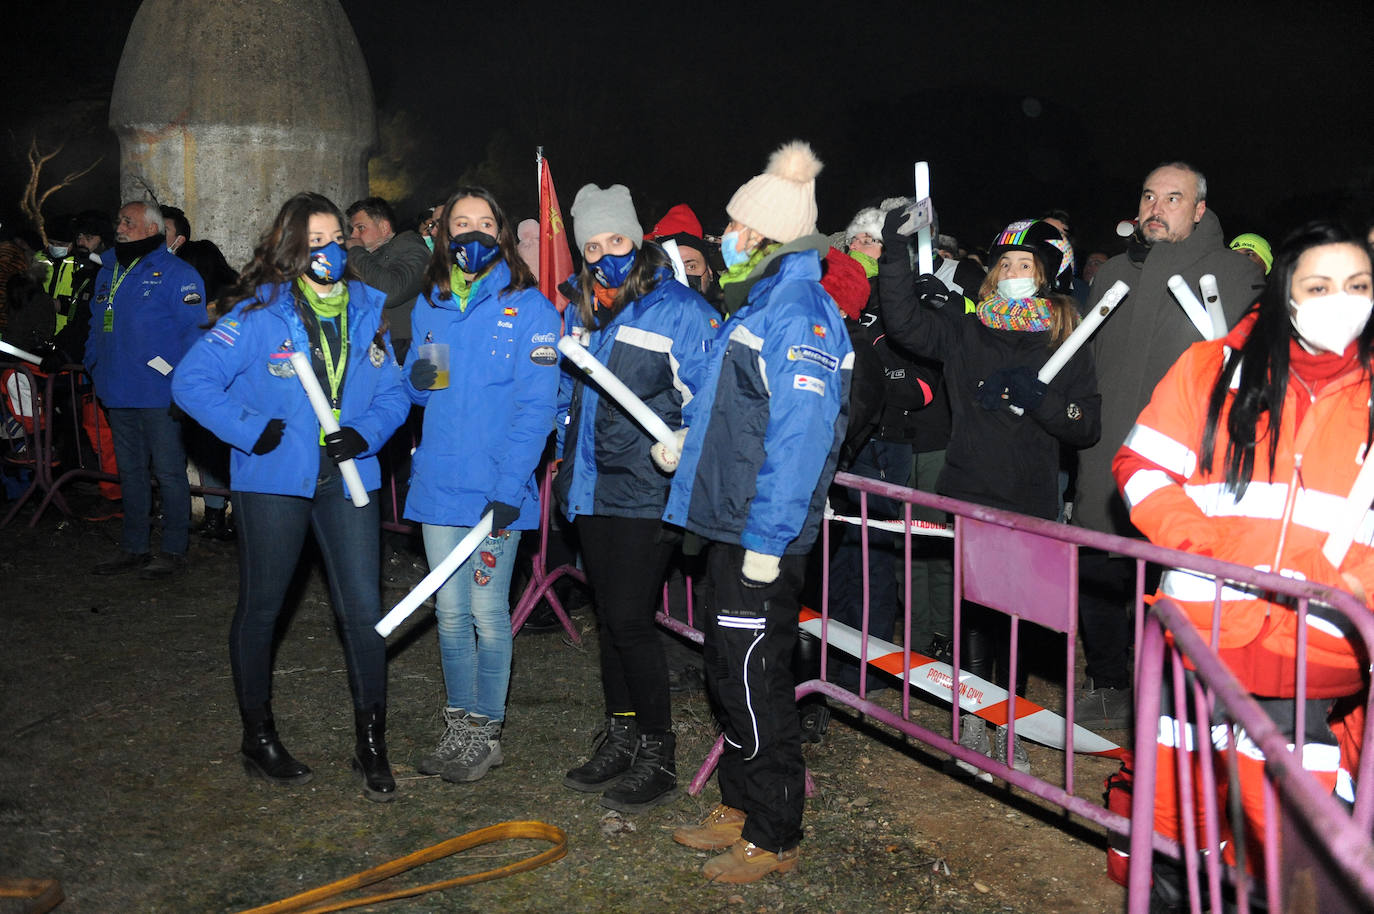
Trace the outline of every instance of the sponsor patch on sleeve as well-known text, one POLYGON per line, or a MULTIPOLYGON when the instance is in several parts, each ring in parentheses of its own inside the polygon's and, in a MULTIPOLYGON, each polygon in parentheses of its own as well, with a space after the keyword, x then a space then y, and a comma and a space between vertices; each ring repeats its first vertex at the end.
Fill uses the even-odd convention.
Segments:
POLYGON ((794 375, 793 388, 795 389, 809 391, 818 395, 824 396, 826 389, 826 383, 824 380, 806 375, 799 374, 794 375))
POLYGON ((839 358, 814 347, 805 345, 788 346, 787 358, 790 362, 800 360, 811 362, 820 366, 831 372, 837 371, 839 364, 839 358))
POLYGON ((236 343, 240 333, 238 320, 226 319, 219 320, 209 331, 209 336, 213 339, 228 347, 233 347, 236 343))
POLYGON ((538 365, 551 366, 557 364, 558 358, 557 351, 553 346, 543 345, 535 348, 531 351, 529 357, 531 362, 538 365))
POLYGON ((202 296, 196 292, 192 292, 185 295, 183 299, 184 304, 191 305, 198 305, 202 303, 202 296))

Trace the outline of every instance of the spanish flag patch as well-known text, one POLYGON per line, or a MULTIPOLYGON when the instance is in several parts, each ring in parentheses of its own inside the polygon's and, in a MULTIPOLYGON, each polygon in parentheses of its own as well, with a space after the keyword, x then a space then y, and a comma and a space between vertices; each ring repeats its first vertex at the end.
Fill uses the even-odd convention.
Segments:
POLYGON ((825 338, 826 334, 825 328, 821 325, 815 324, 812 329, 814 334, 818 337, 825 338))
POLYGON ((516 316, 518 313, 518 309, 514 307, 507 307, 503 309, 503 315, 510 317, 516 316))

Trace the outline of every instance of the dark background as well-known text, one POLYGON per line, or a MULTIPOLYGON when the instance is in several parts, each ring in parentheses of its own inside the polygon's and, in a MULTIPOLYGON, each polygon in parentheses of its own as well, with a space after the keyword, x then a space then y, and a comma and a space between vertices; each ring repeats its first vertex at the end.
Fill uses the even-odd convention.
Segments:
MULTIPOLYGON (((375 88, 380 139, 371 168, 373 189, 394 199, 403 222, 465 180, 489 185, 516 219, 536 211, 534 148, 544 146, 565 211, 581 183, 624 183, 631 188, 646 228, 677 202, 689 202, 710 232, 722 228, 725 202, 739 184, 761 171, 772 148, 791 138, 808 139, 827 166, 817 181, 821 230, 841 230, 857 208, 911 189, 913 160, 931 162, 933 195, 944 229, 979 247, 1007 222, 1061 206, 1072 213, 1081 249, 1113 244, 1116 220, 1134 215, 1141 178, 1164 159, 1188 159, 1210 178, 1209 202, 1229 236, 1249 229, 1276 237, 1313 212, 1335 212, 1361 222, 1374 214, 1374 160, 1367 137, 1374 78, 1374 16, 1369 3, 1114 3, 880 2, 852 4, 555 4, 341 0, 365 54, 375 88)), ((11 24, 3 113, 6 147, 0 157, 0 221, 16 225, 28 140, 68 143, 44 180, 105 156, 93 175, 49 198, 45 214, 117 205, 118 148, 106 124, 109 92, 137 2, 91 4, 56 0, 11 24)))

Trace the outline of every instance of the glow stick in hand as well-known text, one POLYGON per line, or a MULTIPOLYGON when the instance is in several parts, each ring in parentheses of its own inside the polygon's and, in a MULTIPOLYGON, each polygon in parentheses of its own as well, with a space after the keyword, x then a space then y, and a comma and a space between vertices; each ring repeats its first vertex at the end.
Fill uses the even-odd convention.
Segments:
MULTIPOLYGON (((934 273, 931 225, 927 224, 918 231, 918 267, 922 275, 934 273)), ((930 180, 928 163, 922 161, 915 163, 915 192, 918 203, 930 199, 930 180)))
POLYGON ((1226 336, 1228 330, 1226 318, 1223 311, 1216 277, 1212 274, 1203 274, 1198 281, 1212 329, 1212 339, 1220 339, 1226 336))
MULTIPOLYGON (((289 358, 295 370, 296 376, 304 390, 320 424, 327 436, 340 430, 328 400, 317 379, 307 356, 301 352, 292 352, 289 358)), ((337 464, 353 504, 357 507, 364 507, 369 504, 369 498, 354 460, 350 458, 337 464)))
POLYGON ((374 628, 384 638, 390 634, 453 575, 463 563, 467 561, 483 540, 492 533, 493 515, 489 510, 482 518, 442 561, 421 580, 374 628))
MULTIPOLYGON (((1123 281, 1117 280, 1069 336, 1054 352, 1038 372, 1036 377, 1041 383, 1049 384, 1076 353, 1087 342, 1105 320, 1129 292, 1129 286, 1123 281)), ((1024 415, 1024 409, 1012 404, 1009 410, 1018 415, 1024 415)))
POLYGON ((571 336, 564 336, 558 341, 557 348, 614 400, 652 437, 674 453, 679 451, 679 442, 669 426, 585 348, 571 336))
POLYGON ((0 351, 7 353, 36 365, 40 365, 42 361, 40 357, 1 340, 0 341, 0 351))
POLYGON ((1189 319, 1204 339, 1208 340, 1213 339, 1213 326, 1206 310, 1193 292, 1191 288, 1180 274, 1175 274, 1168 279, 1167 284, 1169 289, 1181 306, 1189 319))
POLYGON ((1339 567, 1350 547, 1374 500, 1374 454, 1367 454, 1349 494, 1341 505, 1322 548, 1322 553, 1333 566, 1339 567))

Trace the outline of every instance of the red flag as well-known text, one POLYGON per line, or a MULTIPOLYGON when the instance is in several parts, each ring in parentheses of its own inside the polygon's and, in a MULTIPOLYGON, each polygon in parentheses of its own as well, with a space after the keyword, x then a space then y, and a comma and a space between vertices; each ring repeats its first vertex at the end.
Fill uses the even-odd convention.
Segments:
POLYGON ((569 300, 559 292, 557 287, 573 273, 573 263, 561 210, 551 176, 547 159, 541 156, 539 169, 540 233, 539 262, 539 289, 562 313, 569 300))

